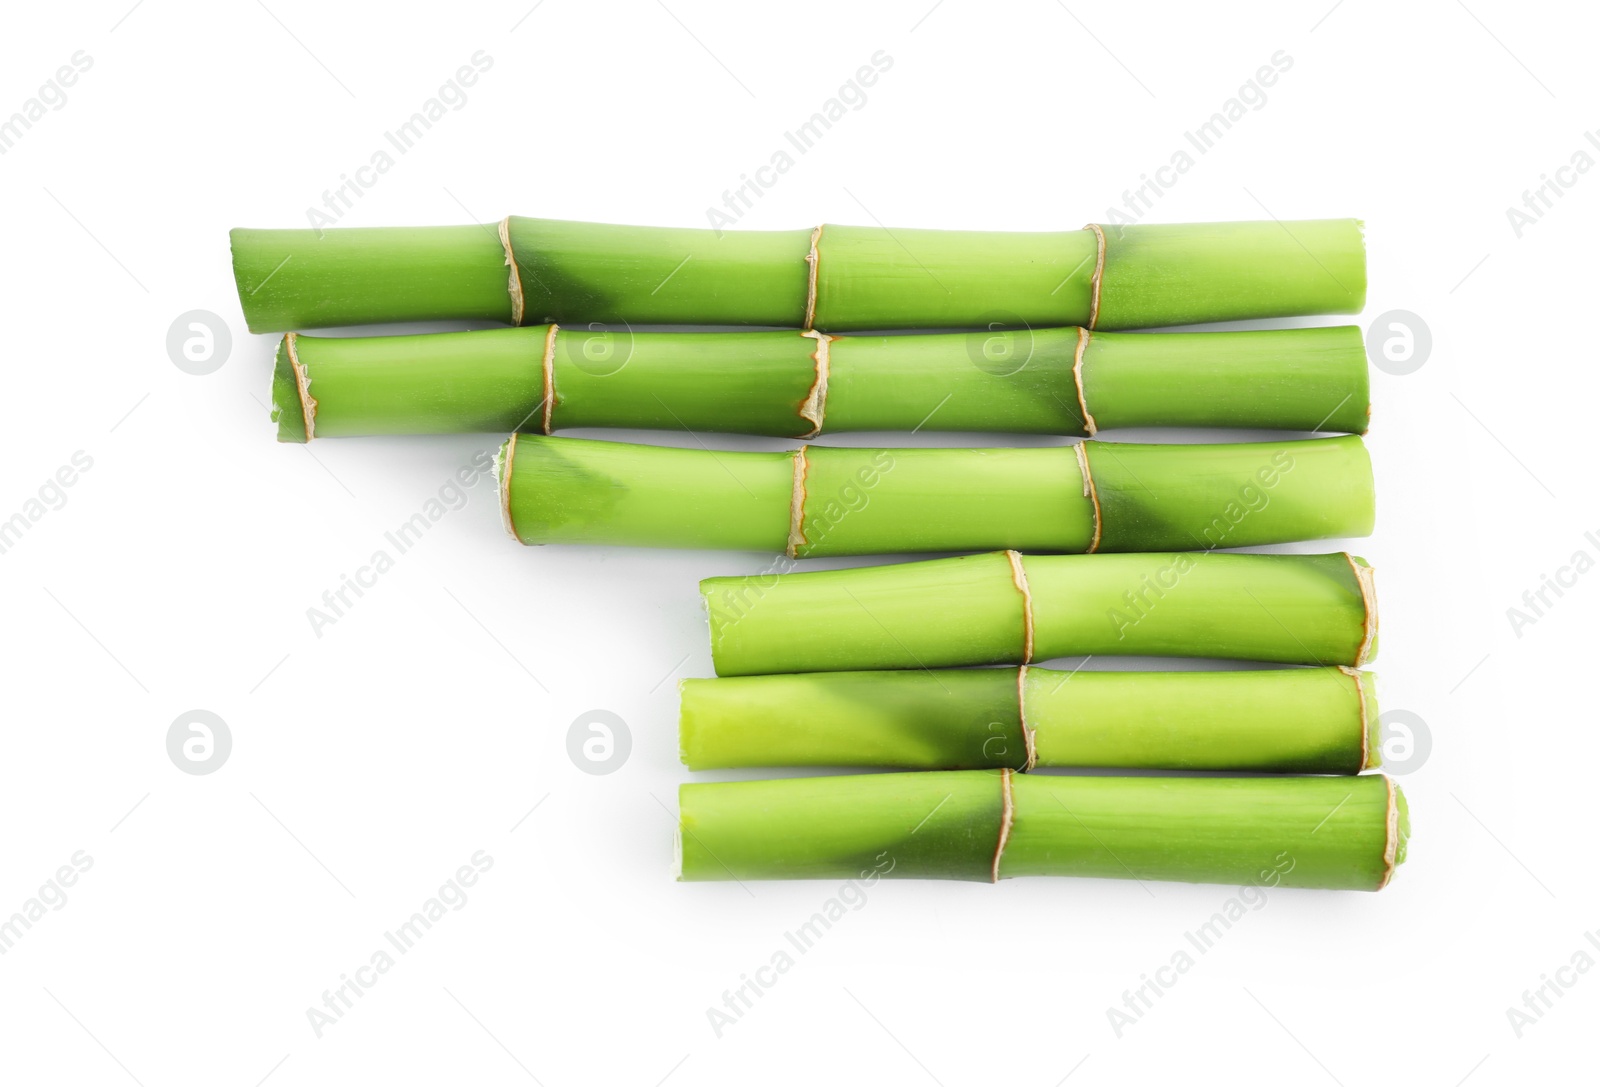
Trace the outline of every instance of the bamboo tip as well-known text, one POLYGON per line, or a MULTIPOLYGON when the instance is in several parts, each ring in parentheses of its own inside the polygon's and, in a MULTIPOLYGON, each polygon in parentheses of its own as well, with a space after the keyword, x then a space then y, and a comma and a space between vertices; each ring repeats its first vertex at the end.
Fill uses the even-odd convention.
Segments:
POLYGON ((1362 696, 1364 700, 1363 717, 1366 731, 1365 748, 1367 755, 1363 770, 1379 770, 1382 766, 1380 710, 1373 682, 1374 677, 1368 672, 1363 685, 1362 696))
POLYGON ((294 369, 289 350, 290 339, 287 335, 281 338, 276 352, 271 387, 271 421, 277 425, 277 441, 289 443, 306 443, 309 439, 305 424, 306 415, 300 380, 294 369))
POLYGON ((257 232, 242 228, 231 228, 229 233, 230 263, 238 295, 248 331, 254 334, 278 330, 262 326, 269 323, 261 320, 261 308, 255 304, 255 294, 260 284, 246 285, 246 266, 250 264, 249 236, 257 232))
POLYGON ((1406 861, 1410 831, 1409 806, 1403 792, 1392 778, 1385 777, 1388 795, 1384 860, 1384 869, 1377 889, 1381 890, 1388 885, 1398 867, 1406 861))
POLYGON ((1379 635, 1379 616, 1375 583, 1375 572, 1365 558, 1346 552, 1345 556, 1353 573, 1362 604, 1363 615, 1361 627, 1361 637, 1352 664, 1357 667, 1369 663, 1377 656, 1379 635))
POLYGON ((515 540, 522 542, 515 529, 511 508, 511 481, 517 436, 514 432, 501 444, 494 458, 493 465, 502 523, 507 533, 515 540))

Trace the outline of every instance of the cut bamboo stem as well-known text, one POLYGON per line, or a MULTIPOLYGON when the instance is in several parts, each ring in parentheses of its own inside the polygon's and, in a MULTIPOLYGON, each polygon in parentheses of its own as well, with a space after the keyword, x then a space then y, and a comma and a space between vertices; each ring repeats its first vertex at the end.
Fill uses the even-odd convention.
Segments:
POLYGON ((1150 445, 1085 441, 1073 447, 987 449, 872 449, 804 446, 793 452, 722 452, 541 436, 513 435, 501 450, 499 480, 509 529, 524 544, 579 543, 785 552, 793 557, 1013 549, 1049 552, 1109 552, 1236 547, 1370 534, 1374 515, 1371 465, 1360 437, 1242 444, 1150 445))
POLYGON ((485 320, 517 325, 592 321, 643 324, 762 325, 828 330, 1084 326, 1117 329, 1361 311, 1367 285, 1360 223, 1351 219, 1089 227, 1076 231, 1033 233, 919 230, 829 225, 796 231, 729 231, 629 226, 509 217, 497 225, 269 230, 235 229, 231 234, 235 279, 248 326, 254 332, 422 320, 485 320))
POLYGON ((1372 674, 1339 667, 1225 672, 1168 672, 1066 671, 1026 667, 786 674, 682 681, 679 731, 681 759, 692 770, 800 766, 920 770, 1074 768, 1258 772, 1288 774, 1355 774, 1379 766, 1378 710, 1372 674))
POLYGON ((1137 334, 1067 328, 896 336, 826 336, 792 332, 647 332, 536 326, 526 328, 380 337, 286 336, 278 351, 272 398, 280 441, 302 442, 315 437, 612 427, 734 432, 801 438, 842 431, 940 430, 1083 435, 1120 427, 1191 426, 1361 433, 1369 417, 1368 371, 1361 331, 1353 326, 1240 332, 1137 334))
POLYGON ((709 578, 699 586, 709 615, 713 664, 718 675, 952 667, 977 664, 1022 663, 1074 655, 1202 657, 1299 664, 1361 666, 1376 653, 1378 617, 1371 568, 1351 554, 1269 555, 1210 553, 1045 556, 996 553, 854 569, 709 578))
POLYGON ((1352 777, 1211 778, 1020 775, 1003 770, 885 774, 694 784, 680 786, 680 879, 703 880, 924 878, 987 881, 1033 874, 1372 891, 1384 887, 1406 855, 1410 821, 1403 794, 1383 775, 1352 777))

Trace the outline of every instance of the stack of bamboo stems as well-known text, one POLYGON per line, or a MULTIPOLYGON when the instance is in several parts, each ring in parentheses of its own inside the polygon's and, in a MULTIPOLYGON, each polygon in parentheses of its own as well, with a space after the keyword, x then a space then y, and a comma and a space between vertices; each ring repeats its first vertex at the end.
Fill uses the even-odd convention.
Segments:
POLYGON ((1409 826, 1404 796, 1380 773, 1372 658, 1379 632, 1372 570, 1355 555, 1231 554, 1231 548, 1368 535, 1373 524, 1367 360, 1354 327, 1146 333, 1137 328, 1359 312, 1366 296, 1361 226, 1352 220, 1113 227, 1028 234, 822 226, 809 231, 721 232, 510 219, 480 227, 233 231, 234 273, 250 330, 282 333, 271 390, 279 439, 510 430, 496 463, 505 528, 522 543, 592 543, 763 551, 784 557, 768 573, 703 581, 716 677, 681 685, 680 746, 691 770, 812 767, 893 772, 682 785, 679 875, 685 880, 867 876, 984 879, 1046 873, 1378 890, 1404 859, 1409 826), (1078 443, 1037 448, 852 448, 807 444, 778 453, 711 452, 551 436, 570 427, 684 428, 805 439, 838 432, 944 430, 1082 437, 1078 443), (1063 671, 1034 664, 1067 656, 1207 657, 1283 666, 1244 671, 1063 671), (1338 435, 1222 444, 1133 444, 1096 440, 1102 431, 1133 427, 1241 428, 1338 435), (514 327, 404 336, 304 336, 302 329, 420 320, 496 322, 514 327), (960 556, 837 571, 789 572, 789 562, 815 556, 954 552, 960 556), (645 325, 777 326, 775 330, 635 331, 645 325))

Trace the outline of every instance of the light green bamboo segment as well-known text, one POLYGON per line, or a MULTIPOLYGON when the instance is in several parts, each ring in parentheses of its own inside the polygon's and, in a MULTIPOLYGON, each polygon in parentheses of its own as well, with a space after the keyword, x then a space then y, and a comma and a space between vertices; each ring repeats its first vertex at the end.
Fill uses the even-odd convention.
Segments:
POLYGON ((843 766, 909 770, 1078 767, 1351 775, 1379 765, 1378 711, 1372 675, 1351 669, 1319 668, 1229 672, 1069 672, 1033 667, 785 674, 686 680, 680 685, 680 753, 693 770, 794 766, 843 766))
POLYGON ((626 328, 538 327, 386 337, 329 337, 290 333, 280 345, 273 385, 274 416, 282 441, 306 441, 308 418, 315 437, 609 427, 735 432, 791 437, 859 430, 932 430, 1084 434, 1086 409, 1100 430, 1125 426, 1223 426, 1291 430, 1362 431, 1368 419, 1368 378, 1361 333, 1353 327, 1224 333, 1094 333, 1068 328, 897 336, 827 336, 790 331, 637 333, 626 328))
POLYGON ((1113 551, 1232 548, 1274 542, 1369 536, 1375 516, 1372 468, 1361 438, 1348 437, 1241 444, 1198 444, 1181 448, 1163 445, 1085 441, 1080 448, 1086 456, 1090 495, 1096 514, 1097 534, 1092 550, 1113 551))
POLYGON ((702 449, 669 448, 567 438, 514 435, 503 444, 497 463, 500 497, 508 531, 523 543, 572 543, 765 551, 782 551, 791 526, 788 499, 793 479, 792 453, 712 453, 702 449))
POLYGON ((1356 890, 1381 890, 1405 858, 1410 830, 1405 798, 1386 777, 1071 777, 978 770, 687 784, 680 787, 680 879, 694 880, 935 878, 986 881, 1030 875, 1072 876, 1356 890))
POLYGON ((280 441, 303 442, 313 437, 470 432, 517 430, 541 418, 543 376, 540 350, 529 343, 526 329, 499 329, 414 336, 334 338, 288 334, 278 347, 272 387, 273 411, 280 441), (466 351, 473 359, 469 369, 449 364, 466 351))
POLYGON ((1350 219, 1177 225, 1104 226, 1105 246, 1097 328, 1133 328, 1242 319, 1240 299, 1261 300, 1251 317, 1284 317, 1314 313, 1356 313, 1364 306, 1366 287, 1365 253, 1361 223, 1350 219), (1184 298, 1182 320, 1173 320, 1172 296, 1184 298))
POLYGON ((236 285, 249 330, 256 333, 351 325, 434 320, 478 320, 514 323, 503 250, 495 226, 477 226, 304 229, 283 230, 233 229, 230 238, 236 285))
POLYGON ((1351 555, 1243 555, 1212 552, 1074 556, 1027 556, 999 553, 854 569, 712 578, 700 582, 709 617, 713 662, 718 676, 800 672, 952 667, 979 664, 1022 663, 1076 655, 1204 657, 1299 664, 1360 666, 1377 652, 1377 611, 1371 569, 1351 555))
POLYGON ((231 235, 236 283, 249 328, 258 332, 406 320, 477 319, 521 324, 582 323, 776 325, 826 330, 1083 326, 1116 329, 1255 318, 1360 312, 1365 296, 1365 255, 1359 224, 1353 220, 1124 226, 1041 233, 917 230, 826 225, 809 231, 725 231, 568 222, 511 216, 500 224, 457 227, 339 228, 324 230, 234 230, 231 235))
POLYGON ((864 449, 806 446, 793 453, 722 452, 522 435, 509 438, 500 483, 511 530, 524 543, 579 543, 784 551, 794 557, 982 550, 996 548, 1049 552, 1207 549, 1368 534, 1373 520, 1372 468, 1360 438, 1354 436, 1289 442, 1183 446, 1085 442, 1078 447, 977 449, 864 449))
POLYGON ((1022 699, 1039 766, 1317 774, 1355 774, 1381 765, 1375 676, 1346 666, 1231 672, 1120 672, 1026 668, 1022 699))
POLYGON ((1258 331, 1148 334, 1094 332, 1084 349, 1081 372, 1085 403, 1098 429, 1155 426, 1229 427, 1365 433, 1370 415, 1368 363, 1360 329, 1354 326, 1258 331))

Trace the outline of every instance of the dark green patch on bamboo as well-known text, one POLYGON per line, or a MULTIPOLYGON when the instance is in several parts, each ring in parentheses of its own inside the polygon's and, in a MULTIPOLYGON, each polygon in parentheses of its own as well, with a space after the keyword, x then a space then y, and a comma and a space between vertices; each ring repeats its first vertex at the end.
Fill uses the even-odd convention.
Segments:
POLYGON ((231 235, 236 283, 248 325, 256 332, 413 320, 482 320, 521 324, 599 322, 777 325, 829 330, 1086 326, 1108 330, 1241 319, 1360 312, 1365 297, 1365 257, 1359 224, 1352 220, 1121 226, 1046 233, 924 230, 842 226, 792 231, 728 231, 628 226, 511 217, 496 226, 234 230, 231 235))
MULTIPOLYGON (((934 430, 1077 435, 1119 427, 1195 426, 1360 432, 1368 421, 1368 375, 1361 333, 1353 327, 1210 333, 1093 333, 1071 328, 893 336, 827 336, 792 332, 634 332, 625 327, 539 327, 403 336, 337 338, 292 334, 299 364, 313 390, 316 437, 606 427, 735 432, 791 437, 860 430, 934 430)), ((303 416, 305 406, 294 381, 273 382, 275 419, 303 416)), ((282 441, 305 441, 303 420, 279 432, 282 441)))
POLYGON ((682 880, 943 878, 983 881, 1030 875, 1071 876, 1356 890, 1381 890, 1405 858, 1410 823, 1403 796, 1383 775, 1348 777, 1219 778, 1023 776, 1005 770, 936 772, 687 784, 680 787, 682 880))
POLYGON ((718 675, 950 667, 979 664, 1024 663, 1078 655, 1203 657, 1301 664, 1359 666, 1376 654, 1377 615, 1369 568, 1355 556, 1188 553, 1067 556, 989 554, 853 569, 711 578, 700 583, 710 622, 713 661, 718 675))
POLYGON ((1062 671, 1031 667, 810 673, 685 680, 681 685, 680 748, 684 763, 693 770, 796 766, 922 770, 1070 768, 1102 768, 1350 775, 1379 766, 1378 711, 1372 675, 1338 667, 1225 672, 1062 671))
POLYGON ((1373 518, 1372 468, 1360 438, 1354 436, 1286 442, 1179 446, 1086 442, 1076 447, 971 449, 926 448, 870 449, 806 446, 795 452, 723 452, 526 435, 509 438, 516 455, 499 480, 516 537, 526 544, 573 543, 779 551, 798 557, 1010 549, 1044 552, 1124 551, 1225 548, 1369 534, 1373 518))

